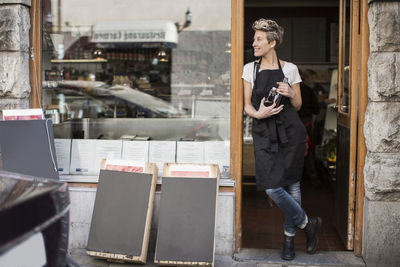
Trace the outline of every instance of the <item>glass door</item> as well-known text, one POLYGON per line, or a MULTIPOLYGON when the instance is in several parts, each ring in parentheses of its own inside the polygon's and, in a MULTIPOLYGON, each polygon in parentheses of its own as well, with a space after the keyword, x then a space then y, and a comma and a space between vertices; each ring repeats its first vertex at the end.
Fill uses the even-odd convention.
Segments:
POLYGON ((357 118, 358 82, 358 52, 359 30, 359 1, 340 0, 339 37, 338 87, 337 116, 337 152, 335 194, 335 225, 344 244, 347 250, 353 250, 354 232, 354 221, 356 173, 357 145, 357 118))

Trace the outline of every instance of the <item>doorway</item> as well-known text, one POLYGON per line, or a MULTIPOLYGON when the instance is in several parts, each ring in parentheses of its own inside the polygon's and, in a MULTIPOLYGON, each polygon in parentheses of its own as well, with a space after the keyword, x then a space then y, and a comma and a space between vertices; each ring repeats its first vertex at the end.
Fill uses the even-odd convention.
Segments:
MULTIPOLYGON (((354 189, 349 175, 354 167, 349 163, 355 155, 350 151, 350 144, 357 134, 356 127, 350 123, 357 120, 355 116, 351 120, 350 89, 350 74, 349 70, 350 58, 350 10, 349 1, 334 0, 330 1, 281 1, 274 3, 266 3, 254 0, 244 0, 244 64, 253 61, 251 44, 253 32, 251 26, 253 21, 260 18, 270 18, 277 21, 285 30, 284 41, 277 51, 280 59, 295 63, 300 70, 311 70, 315 72, 315 89, 321 109, 315 124, 313 141, 316 171, 321 186, 314 187, 309 173, 304 174, 302 180, 302 205, 308 214, 321 216, 324 222, 320 234, 319 250, 326 251, 353 250, 354 216, 351 212, 354 207, 354 189), (335 98, 335 103, 329 103, 331 98, 335 98), (339 100, 336 99, 338 94, 339 87, 339 100), (340 105, 339 109, 333 110, 340 105)), ((258 248, 281 249, 283 234, 283 214, 266 195, 265 192, 257 192, 255 188, 254 153, 252 149, 251 130, 251 119, 245 116, 243 132, 242 199, 242 248, 258 248)), ((305 235, 299 232, 295 240, 295 247, 305 247, 305 235)))

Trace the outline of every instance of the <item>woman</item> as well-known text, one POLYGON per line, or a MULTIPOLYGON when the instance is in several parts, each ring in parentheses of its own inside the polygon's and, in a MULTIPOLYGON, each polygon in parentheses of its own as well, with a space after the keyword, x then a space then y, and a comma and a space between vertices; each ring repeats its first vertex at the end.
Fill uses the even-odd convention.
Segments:
POLYGON ((244 97, 245 112, 253 118, 252 131, 256 163, 256 181, 258 190, 265 190, 268 195, 285 214, 284 233, 284 241, 282 259, 291 260, 295 258, 294 245, 294 238, 297 228, 303 229, 306 233, 307 243, 306 253, 315 253, 318 243, 318 230, 322 223, 321 217, 309 218, 301 207, 300 179, 302 174, 305 150, 306 132, 304 127, 297 114, 302 104, 300 86, 301 79, 297 67, 291 63, 278 60, 275 48, 282 43, 283 29, 273 20, 259 19, 253 23, 253 30, 255 31, 253 44, 254 54, 259 60, 246 64, 243 69, 244 97), (277 88, 277 92, 284 97, 279 106, 274 103, 267 107, 264 102, 273 86, 277 88), (282 82, 286 76, 289 84, 282 82))

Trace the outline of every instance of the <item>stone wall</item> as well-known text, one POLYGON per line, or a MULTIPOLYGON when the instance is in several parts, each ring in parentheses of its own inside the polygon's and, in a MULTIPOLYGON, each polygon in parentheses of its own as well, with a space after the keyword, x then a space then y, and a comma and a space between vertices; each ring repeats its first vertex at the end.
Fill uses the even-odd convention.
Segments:
POLYGON ((29 82, 29 34, 30 24, 29 7, 31 1, 15 0, 4 0, 0 2, 0 110, 15 108, 29 108, 30 83, 29 82))
POLYGON ((400 2, 370 1, 368 17, 370 32, 370 55, 368 65, 368 104, 365 119, 365 135, 367 151, 364 173, 365 181, 364 226, 363 243, 363 257, 368 266, 400 266, 400 231, 399 227, 400 219, 400 2))

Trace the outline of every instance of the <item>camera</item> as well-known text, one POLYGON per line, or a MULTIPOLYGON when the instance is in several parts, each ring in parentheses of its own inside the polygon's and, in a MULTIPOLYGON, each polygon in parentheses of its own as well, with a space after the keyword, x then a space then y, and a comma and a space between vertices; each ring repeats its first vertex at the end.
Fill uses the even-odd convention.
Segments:
MULTIPOLYGON (((268 97, 265 99, 264 104, 266 106, 271 106, 274 102, 276 103, 276 107, 278 107, 281 103, 283 96, 281 95, 277 92, 277 88, 274 87, 273 86, 269 92, 268 97)), ((288 84, 288 78, 286 77, 285 76, 282 82, 288 84)))
POLYGON ((280 102, 281 96, 277 91, 278 90, 274 87, 272 87, 267 98, 265 99, 264 104, 266 106, 270 106, 275 102, 277 106, 278 106, 280 102))

